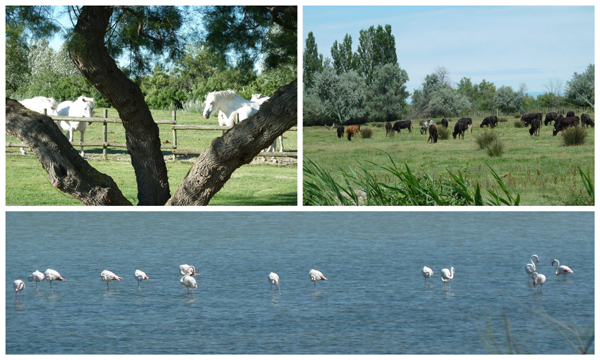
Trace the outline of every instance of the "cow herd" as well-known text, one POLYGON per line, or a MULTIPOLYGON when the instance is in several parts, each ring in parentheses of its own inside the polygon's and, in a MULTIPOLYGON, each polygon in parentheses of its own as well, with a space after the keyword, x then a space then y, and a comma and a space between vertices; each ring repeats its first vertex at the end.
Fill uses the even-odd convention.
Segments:
MULTIPOLYGON (((571 126, 579 126, 580 121, 583 126, 590 126, 594 127, 594 122, 587 113, 582 114, 581 119, 575 115, 573 111, 568 111, 566 118, 554 112, 546 114, 546 118, 543 122, 545 127, 554 121, 553 137, 561 131, 571 126)), ((531 113, 529 114, 524 114, 521 119, 527 127, 531 126, 529 132, 531 136, 535 135, 539 137, 542 123, 542 113, 531 113)), ((452 134, 454 139, 458 137, 464 139, 464 133, 468 131, 472 132, 473 123, 471 118, 461 118, 456 123, 452 134)), ((429 137, 426 143, 437 143, 438 131, 436 126, 433 120, 426 120, 421 123, 420 134, 427 134, 429 131, 429 137)), ((402 129, 408 129, 410 134, 412 131, 412 123, 409 119, 402 121, 398 121, 393 124, 390 122, 385 122, 386 137, 393 131, 400 133, 402 129)), ((337 129, 337 134, 338 138, 342 138, 345 130, 349 141, 354 137, 360 134, 360 125, 349 125, 346 130, 343 125, 339 125, 337 129)), ((480 128, 487 126, 491 128, 498 126, 498 116, 488 116, 483 119, 480 128)), ((449 122, 447 119, 441 119, 441 127, 448 128, 449 122)))
MULTIPOLYGON (((552 122, 554 122, 553 136, 555 136, 561 131, 569 127, 578 127, 581 121, 581 125, 586 127, 590 126, 594 127, 595 124, 588 114, 583 113, 580 120, 573 111, 568 111, 565 117, 554 112, 547 113, 544 121, 544 125, 547 126, 552 122)), ((521 117, 521 121, 523 121, 526 126, 531 126, 529 130, 530 135, 534 135, 539 136, 542 122, 542 113, 531 113, 529 114, 525 114, 521 117)))

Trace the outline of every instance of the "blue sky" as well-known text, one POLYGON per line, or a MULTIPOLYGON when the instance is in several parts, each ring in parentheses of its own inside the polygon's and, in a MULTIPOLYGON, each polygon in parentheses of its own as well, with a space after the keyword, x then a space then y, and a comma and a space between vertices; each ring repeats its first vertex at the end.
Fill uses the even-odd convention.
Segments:
POLYGON ((594 6, 559 7, 555 6, 505 6, 497 7, 449 6, 396 6, 325 7, 303 6, 303 46, 308 35, 312 31, 318 46, 319 53, 331 58, 331 48, 335 40, 341 43, 346 33, 352 36, 354 52, 358 44, 359 31, 373 26, 390 24, 395 40, 399 66, 407 71, 410 79, 406 86, 410 92, 420 87, 426 75, 433 73, 436 66, 445 66, 449 71, 450 80, 453 85, 465 76, 470 77, 473 83, 479 83, 482 79, 495 84, 497 88, 505 85, 517 90, 521 83, 526 83, 529 93, 544 93, 551 79, 560 79, 564 87, 576 71, 581 74, 594 59, 594 6))

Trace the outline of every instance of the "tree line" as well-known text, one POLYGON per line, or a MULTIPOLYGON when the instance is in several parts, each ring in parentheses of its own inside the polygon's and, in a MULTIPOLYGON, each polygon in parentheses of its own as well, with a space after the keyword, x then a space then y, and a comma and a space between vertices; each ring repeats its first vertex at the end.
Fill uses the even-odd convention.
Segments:
POLYGON ((546 86, 547 92, 535 98, 527 94, 527 85, 522 83, 518 90, 508 86, 497 87, 484 79, 478 84, 465 76, 453 86, 450 82, 448 68, 438 66, 423 80, 422 85, 411 94, 406 90, 406 83, 409 79, 407 71, 401 68, 398 61, 391 25, 379 26, 359 31, 358 47, 355 53, 352 48, 352 37, 346 34, 341 44, 336 40, 330 50, 331 58, 324 58, 319 52, 314 35, 310 31, 305 42, 303 70, 304 86, 303 122, 308 126, 335 123, 359 123, 397 120, 402 119, 442 117, 458 117, 470 111, 494 112, 498 111, 503 114, 524 113, 530 109, 558 107, 586 107, 594 103, 594 64, 590 64, 584 73, 575 73, 565 86, 558 79, 550 79, 546 86))

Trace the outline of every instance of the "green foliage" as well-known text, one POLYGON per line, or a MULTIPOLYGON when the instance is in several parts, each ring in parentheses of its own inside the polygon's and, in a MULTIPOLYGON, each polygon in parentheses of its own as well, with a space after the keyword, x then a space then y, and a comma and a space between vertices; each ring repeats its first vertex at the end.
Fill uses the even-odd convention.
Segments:
POLYGON ((304 51, 303 60, 303 75, 304 89, 308 90, 312 88, 313 84, 313 78, 315 74, 322 72, 323 68, 323 55, 318 53, 318 47, 315 39, 312 32, 309 32, 306 42, 304 51))
POLYGON ((582 127, 569 127, 562 131, 562 139, 565 146, 583 145, 585 141, 587 134, 587 130, 582 127))
POLYGON ((344 38, 343 43, 339 45, 336 39, 331 49, 331 53, 333 61, 333 66, 336 71, 337 75, 347 72, 351 70, 357 70, 357 60, 355 56, 352 51, 352 39, 350 35, 346 34, 344 38))
POLYGON ((392 181, 388 182, 382 181, 373 176, 365 166, 359 163, 360 174, 350 168, 346 171, 342 169, 342 182, 337 182, 330 171, 325 170, 307 157, 304 162, 303 173, 307 179, 303 183, 303 204, 311 206, 356 205, 360 204, 381 206, 452 205, 502 205, 517 206, 520 202, 520 194, 515 197, 506 189, 502 180, 488 164, 488 166, 496 181, 505 195, 499 194, 490 189, 485 189, 490 197, 484 198, 481 192, 481 186, 477 182, 474 187, 466 179, 466 175, 459 171, 455 174, 448 170, 449 178, 442 176, 436 180, 425 173, 419 176, 413 174, 408 165, 404 163, 404 170, 397 166, 390 155, 387 153, 391 166, 372 164, 390 174, 392 181), (359 194, 366 194, 366 198, 362 198, 359 194))
POLYGON ((313 92, 319 99, 320 103, 316 112, 333 117, 341 124, 353 118, 362 116, 365 99, 365 91, 364 80, 354 71, 349 72, 337 75, 331 66, 326 66, 322 73, 315 74, 313 92))
POLYGON ((28 54, 28 48, 25 39, 23 25, 14 25, 11 27, 7 23, 5 45, 6 58, 5 81, 5 89, 7 93, 16 91, 20 87, 25 86, 30 73, 27 60, 28 54))
POLYGON ((359 34, 359 42, 355 58, 357 71, 365 80, 368 87, 373 82, 373 76, 375 69, 389 63, 393 64, 397 64, 396 46, 395 37, 390 33, 392 32, 391 25, 385 25, 385 28, 378 24, 378 27, 371 26, 368 30, 360 30, 359 34))
POLYGON ((389 63, 375 69, 373 76, 373 80, 367 91, 367 95, 369 107, 369 114, 372 118, 376 118, 381 120, 392 121, 398 119, 400 114, 405 111, 407 105, 406 100, 410 94, 406 90, 406 83, 409 79, 406 71, 402 69, 396 64, 389 63))
MULTIPOLYGON (((517 128, 523 128, 525 127, 525 123, 522 121, 520 120, 518 120, 514 122, 514 127, 517 128)), ((519 118, 521 117, 519 116, 518 116, 519 118)))
POLYGON ((504 144, 503 142, 498 140, 494 140, 485 147, 488 156, 493 157, 500 157, 504 152, 504 144))
POLYGON ((505 117, 499 117, 498 120, 498 122, 508 122, 508 119, 505 117))
POLYGON ((458 92, 466 96, 473 105, 473 108, 480 111, 493 111, 495 108, 493 99, 496 89, 493 83, 490 83, 483 79, 480 84, 472 84, 471 79, 467 77, 463 77, 457 85, 458 92))
POLYGON ((443 88, 430 94, 430 100, 425 111, 428 116, 441 116, 446 117, 455 116, 459 116, 462 112, 471 108, 471 104, 467 98, 467 97, 452 89, 447 88, 443 88))
POLYGON ((207 43, 214 52, 225 54, 233 51, 239 58, 242 54, 246 54, 252 59, 257 59, 260 55, 264 55, 264 63, 267 68, 274 68, 284 64, 293 64, 297 62, 297 6, 280 7, 250 6, 206 6, 202 11, 207 43))
POLYGON ((366 139, 371 138, 373 133, 371 129, 367 128, 362 128, 360 134, 361 138, 366 139))
POLYGON ((484 131, 475 135, 475 140, 480 149, 483 149, 489 146, 490 144, 498 139, 498 135, 496 132, 485 129, 484 131))
POLYGON ((524 100, 524 96, 520 93, 512 90, 511 86, 502 86, 495 94, 493 99, 496 107, 502 112, 506 114, 511 113, 518 112, 522 110, 522 105, 524 100))
POLYGON ((573 103, 579 106, 588 106, 589 103, 594 104, 595 94, 595 64, 589 64, 585 72, 579 74, 575 72, 572 79, 567 82, 565 97, 569 99, 573 103))
POLYGON ((441 140, 447 140, 449 137, 451 133, 449 129, 442 126, 438 126, 437 128, 438 132, 438 139, 441 140))
POLYGON ((319 111, 321 104, 320 99, 316 95, 311 92, 309 93, 304 89, 303 102, 303 125, 308 126, 325 125, 325 122, 319 111))

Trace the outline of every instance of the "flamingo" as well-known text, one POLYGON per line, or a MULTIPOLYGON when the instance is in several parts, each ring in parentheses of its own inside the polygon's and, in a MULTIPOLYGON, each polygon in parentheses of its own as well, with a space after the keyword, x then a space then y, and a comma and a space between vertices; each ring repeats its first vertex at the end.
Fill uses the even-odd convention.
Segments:
POLYGON ((36 284, 36 292, 38 292, 38 282, 44 281, 45 279, 45 275, 38 270, 37 270, 28 276, 28 281, 31 282, 35 282, 36 284))
POLYGON ((279 276, 275 273, 271 272, 268 276, 269 283, 271 284, 272 292, 272 296, 273 294, 273 285, 277 285, 279 290, 279 294, 281 295, 281 291, 279 285, 279 276))
POLYGON ((564 265, 560 265, 559 261, 557 259, 553 259, 552 264, 551 263, 552 267, 556 261, 557 267, 556 265, 555 273, 557 276, 562 274, 566 282, 566 275, 574 272, 569 268, 570 267, 564 265))
POLYGON ((200 274, 198 273, 196 273, 195 267, 191 265, 183 264, 184 265, 180 265, 180 274, 183 275, 191 275, 200 276, 200 274))
POLYGON ((56 271, 52 269, 47 269, 44 274, 45 276, 45 280, 46 280, 50 282, 51 290, 51 294, 53 294, 52 281, 56 280, 57 281, 62 281, 66 282, 68 280, 63 278, 62 278, 60 274, 56 271))
POLYGON ((194 289, 197 288, 197 284, 195 279, 191 276, 189 275, 185 275, 180 279, 180 283, 184 285, 187 288, 188 292, 188 299, 189 297, 189 289, 192 289, 192 298, 194 298, 194 289))
POLYGON ((18 301, 18 297, 20 293, 24 290, 25 286, 25 284, 22 280, 18 279, 19 280, 15 280, 13 284, 14 292, 15 290, 16 296, 15 301, 18 301))
POLYGON ((325 281, 329 280, 319 271, 314 269, 310 269, 312 270, 309 273, 309 277, 311 281, 312 281, 314 285, 314 289, 316 290, 316 282, 320 280, 325 280, 325 281))
MULTIPOLYGON (((135 274, 135 278, 137 279, 138 285, 138 292, 141 292, 140 282, 144 280, 146 280, 150 278, 142 271, 138 269, 136 269, 135 274)), ((107 284, 108 286, 108 281, 107 284)))
POLYGON ((534 287, 540 286, 540 291, 542 290, 542 286, 545 282, 546 280, 546 276, 542 274, 538 274, 537 272, 533 272, 532 274, 533 284, 534 287))
POLYGON ((445 287, 449 280, 450 280, 454 278, 455 270, 453 266, 450 271, 446 268, 442 269, 441 272, 441 279, 445 287))
POLYGON ((107 290, 109 290, 109 281, 118 280, 116 281, 120 281, 123 279, 112 272, 108 270, 104 270, 100 275, 102 281, 106 281, 107 285, 107 290))
POLYGON ((531 263, 527 264, 525 269, 527 274, 532 275, 535 271, 536 273, 536 266, 533 260, 535 257, 536 262, 539 262, 539 259, 537 255, 532 255, 530 259, 531 263))
POLYGON ((432 277, 433 275, 433 270, 426 266, 424 266, 422 270, 422 274, 425 279, 426 284, 427 283, 427 279, 432 277))

